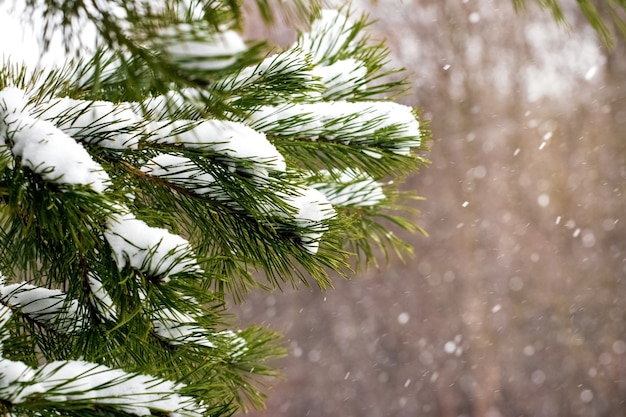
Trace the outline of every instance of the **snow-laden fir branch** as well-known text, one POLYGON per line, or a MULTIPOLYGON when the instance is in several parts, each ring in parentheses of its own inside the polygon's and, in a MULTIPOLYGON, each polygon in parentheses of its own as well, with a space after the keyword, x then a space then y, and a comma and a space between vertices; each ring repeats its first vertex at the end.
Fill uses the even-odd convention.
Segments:
POLYGON ((94 143, 100 146, 113 149, 136 149, 141 139, 150 144, 179 144, 191 149, 206 150, 221 154, 230 159, 250 162, 252 173, 263 178, 268 177, 268 170, 285 171, 284 158, 266 138, 263 133, 256 131, 241 123, 219 120, 161 120, 157 121, 147 120, 138 114, 138 103, 121 103, 117 104, 101 101, 90 101, 61 98, 39 103, 35 106, 33 113, 48 124, 54 123, 57 128, 70 135, 89 143, 94 143))
POLYGON ((218 89, 231 90, 241 89, 247 87, 263 82, 268 79, 284 76, 291 77, 298 77, 302 83, 308 83, 313 82, 313 79, 308 71, 310 68, 310 62, 305 52, 299 49, 290 49, 281 53, 269 56, 255 66, 248 66, 238 73, 232 76, 228 76, 221 80, 218 85, 218 89))
MULTIPOLYGON (((301 243, 308 252, 314 254, 318 252, 319 246, 323 235, 328 229, 327 221, 335 217, 336 212, 323 193, 311 187, 299 187, 294 193, 283 197, 287 204, 295 209, 295 213, 291 215, 294 222, 301 229, 300 234, 301 243)), ((278 215, 285 215, 280 213, 275 213, 278 215)))
POLYGON ((308 140, 323 139, 351 145, 366 145, 388 150, 396 154, 410 156, 411 149, 421 145, 421 137, 419 125, 412 108, 393 102, 380 101, 364 102, 344 102, 327 102, 288 104, 280 106, 264 106, 251 113, 249 117, 252 128, 274 135, 308 140))
POLYGON ((375 180, 366 173, 353 169, 339 171, 333 171, 332 174, 327 172, 321 172, 317 174, 322 177, 315 182, 309 185, 325 195, 329 202, 335 206, 346 206, 361 207, 374 206, 380 203, 386 199, 381 183, 375 180))
MULTIPOLYGON (((311 253, 317 253, 321 237, 328 228, 325 222, 335 216, 335 211, 324 195, 309 187, 296 187, 288 193, 274 191, 283 204, 279 206, 261 201, 257 201, 257 210, 268 217, 275 216, 284 218, 298 226, 300 237, 305 248, 311 253)), ((212 175, 203 171, 191 160, 183 156, 168 154, 162 154, 150 160, 141 169, 149 175, 163 179, 173 184, 181 186, 200 195, 208 194, 214 199, 223 201, 231 207, 236 209, 240 208, 239 203, 227 195, 212 175)))
POLYGON ((332 62, 336 56, 341 52, 345 52, 346 50, 354 40, 355 33, 354 24, 346 15, 336 10, 323 9, 319 18, 313 21, 309 32, 303 33, 296 42, 297 46, 311 55, 314 64, 332 62))
POLYGON ((197 320, 189 314, 178 311, 171 308, 160 308, 152 313, 154 329, 156 335, 174 345, 187 344, 198 345, 211 348, 215 347, 215 344, 209 340, 209 332, 197 324, 197 320))
MULTIPOLYGON (((75 299, 71 299, 61 290, 37 286, 25 282, 10 284, 5 283, 5 277, 0 277, 0 304, 16 309, 31 319, 59 332, 68 334, 87 329, 86 315, 88 310, 75 299)), ((96 278, 94 274, 90 272, 88 278, 88 284, 91 292, 89 301, 103 320, 116 320, 116 308, 111 298, 99 279, 96 278)))
POLYGON ((164 282, 168 282, 172 275, 183 273, 199 273, 201 270, 195 258, 193 249, 187 241, 181 237, 171 233, 166 229, 148 226, 144 221, 138 219, 131 213, 115 214, 108 221, 104 235, 112 250, 117 265, 120 270, 128 266, 141 271, 164 282))
POLYGON ((55 361, 36 368, 31 368, 22 362, 0 358, 0 399, 15 405, 25 403, 31 398, 48 401, 61 408, 65 402, 75 407, 79 406, 91 408, 98 407, 112 408, 122 412, 140 416, 153 415, 154 411, 171 415, 169 416, 199 417, 204 415, 205 411, 202 407, 196 405, 193 398, 178 393, 185 385, 147 375, 131 373, 84 361, 71 360, 63 361, 55 361))
POLYGON ((64 333, 71 333, 82 330, 85 326, 84 320, 85 310, 77 300, 72 300, 68 299, 65 293, 59 290, 35 286, 24 282, 20 283, 4 285, 4 278, 0 284, 0 303, 15 309, 19 309, 22 313, 29 317, 33 320, 41 323, 51 328, 56 331, 64 333))
MULTIPOLYGON (((266 185, 265 179, 269 177, 271 172, 284 172, 286 168, 284 157, 267 139, 264 134, 237 122, 213 120, 192 121, 186 120, 142 122, 127 104, 117 105, 104 102, 89 102, 65 98, 45 103, 39 103, 36 107, 38 116, 47 118, 46 123, 58 122, 62 128, 79 137, 100 137, 96 144, 115 149, 120 147, 137 148, 140 129, 145 143, 159 145, 181 145, 188 149, 204 150, 224 155, 230 161, 245 160, 243 170, 266 185), (117 130, 109 130, 109 125, 117 126, 117 130)), ((187 242, 163 229, 151 228, 130 213, 109 220, 105 236, 112 247, 119 269, 129 265, 153 276, 161 276, 166 281, 170 275, 184 271, 190 272, 189 266, 196 264, 191 261, 181 261, 179 250, 189 251, 187 242)), ((150 175, 162 178, 190 189, 199 194, 215 191, 213 198, 224 200, 223 193, 214 185, 213 176, 203 171, 190 160, 175 154, 162 154, 146 162, 141 169, 150 175)), ((308 189, 301 195, 285 201, 296 210, 292 219, 297 226, 306 230, 300 234, 308 251, 316 254, 320 238, 327 227, 319 224, 334 215, 332 208, 325 199, 309 198, 312 192, 308 189)), ((271 213, 288 217, 280 213, 271 213)))
MULTIPOLYGON (((50 406, 63 407, 65 402, 73 407, 83 407, 91 409, 101 407, 139 416, 152 415, 154 411, 167 414, 173 417, 200 417, 206 415, 206 409, 197 405, 193 398, 178 393, 186 388, 184 384, 174 382, 148 375, 126 372, 122 370, 80 360, 53 361, 36 368, 31 367, 20 361, 10 360, 0 356, 0 401, 18 406, 27 402, 32 398, 37 400, 51 402, 50 406)), ((0 305, 0 343, 7 339, 6 325, 12 316, 9 306, 0 305)))
POLYGON ((169 26, 159 31, 152 41, 155 46, 163 51, 165 55, 183 69, 198 71, 211 71, 220 70, 234 64, 237 60, 238 56, 247 50, 245 43, 239 34, 232 30, 217 31, 208 24, 198 21, 194 24, 184 23, 169 26))
MULTIPOLYGON (((1 283, 0 288, 0 305, 16 309, 33 320, 41 323, 56 331, 68 334, 88 329, 85 321, 86 309, 76 300, 69 299, 65 293, 59 290, 38 287, 27 283, 21 283, 5 285, 1 283)), ((212 334, 197 324, 197 320, 192 315, 178 311, 172 308, 161 307, 156 309, 149 314, 153 324, 155 334, 173 345, 190 344, 212 348, 216 345, 209 340, 223 333, 212 334)), ((90 275, 89 284, 93 297, 89 299, 103 318, 110 320, 115 319, 116 309, 110 297, 103 287, 100 281, 90 275)), ((240 345, 241 341, 236 342, 240 345)))
POLYGON ((228 198, 218 183, 215 177, 201 169, 197 164, 190 159, 179 154, 170 153, 166 154, 160 154, 149 160, 141 167, 142 171, 151 176, 161 178, 172 184, 183 187, 201 195, 206 194, 210 194, 213 199, 220 200, 227 200, 228 198))
POLYGON ((149 133, 147 139, 148 143, 165 144, 180 144, 191 149, 208 150, 218 153, 235 160, 239 159, 253 162, 250 173, 261 178, 267 178, 270 170, 284 172, 286 168, 284 158, 278 151, 267 139, 264 134, 253 129, 241 123, 218 120, 206 120, 195 122, 180 120, 182 121, 154 122, 148 127, 149 133))
POLYGON ((85 185, 97 192, 103 192, 110 184, 110 178, 101 166, 93 160, 87 151, 71 137, 50 122, 32 117, 27 104, 28 99, 23 91, 12 87, 8 87, 0 92, 0 146, 8 146, 14 156, 20 160, 22 165, 41 175, 44 180, 58 184, 71 185, 85 185))
POLYGON ((326 100, 339 99, 347 100, 354 97, 354 91, 366 91, 366 78, 368 70, 362 61, 351 59, 339 60, 329 65, 319 65, 315 66, 312 72, 315 76, 319 77, 324 86, 323 96, 326 100))
POLYGON ((329 101, 349 100, 353 101, 370 99, 374 97, 390 97, 397 88, 404 85, 404 81, 400 80, 393 81, 388 77, 400 70, 387 68, 389 52, 384 43, 371 41, 363 29, 370 24, 365 16, 353 20, 349 10, 322 10, 320 17, 312 22, 311 31, 301 34, 292 47, 304 50, 311 56, 312 72, 315 76, 320 77, 325 87, 323 99, 329 101))
POLYGON ((209 93, 216 92, 221 96, 234 95, 229 101, 243 101, 249 96, 259 95, 265 102, 287 97, 293 99, 315 100, 320 98, 320 92, 324 88, 316 78, 319 74, 313 74, 310 56, 302 50, 296 47, 267 57, 258 64, 246 67, 238 73, 224 78, 215 84, 209 87, 209 93))
POLYGON ((59 129, 68 135, 87 143, 92 143, 102 147, 113 149, 136 149, 141 136, 142 124, 146 122, 126 103, 116 104, 105 101, 95 101, 77 100, 66 97, 62 97, 39 103, 33 107, 32 113, 39 119, 51 122, 59 129))

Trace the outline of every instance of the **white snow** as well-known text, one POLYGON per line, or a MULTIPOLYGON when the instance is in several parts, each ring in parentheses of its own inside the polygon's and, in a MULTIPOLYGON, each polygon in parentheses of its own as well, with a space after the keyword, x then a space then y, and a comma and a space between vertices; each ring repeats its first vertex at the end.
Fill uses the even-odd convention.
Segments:
POLYGON ((9 305, 14 308, 20 308, 23 313, 29 316, 34 320, 42 322, 61 332, 70 333, 81 330, 84 326, 82 318, 82 309, 77 300, 68 300, 66 294, 59 290, 39 287, 23 282, 21 283, 6 285, 0 285, 0 301, 9 305))
POLYGON ((23 402, 26 397, 32 394, 39 393, 43 393, 46 389, 40 384, 31 382, 35 379, 35 372, 33 369, 22 362, 0 358, 0 398, 15 404, 23 402))
POLYGON ((177 154, 161 154, 147 161, 141 168, 142 171, 152 176, 161 178, 168 181, 173 184, 186 188, 198 194, 213 194, 220 193, 221 188, 212 175, 204 171, 196 164, 188 158, 177 154))
POLYGON ((256 65, 247 67, 235 76, 227 77, 223 80, 219 82, 220 88, 224 88, 229 90, 238 89, 249 87, 263 78, 278 77, 284 74, 285 76, 294 77, 295 73, 299 74, 303 84, 311 83, 314 81, 312 72, 308 71, 309 66, 309 60, 305 52, 298 48, 294 48, 268 57, 256 65))
POLYGON ((31 368, 21 362, 0 359, 0 397, 17 404, 22 403, 28 396, 36 393, 48 401, 72 401, 114 407, 124 412, 140 416, 152 415, 151 409, 191 417, 201 417, 205 410, 195 405, 191 397, 182 396, 177 393, 184 385, 146 375, 128 373, 121 370, 83 361, 57 361, 46 364, 37 369, 31 368))
POLYGON ((90 297, 89 301, 102 317, 107 320, 115 320, 117 315, 117 310, 105 288, 103 286, 101 281, 93 274, 89 272, 88 278, 88 282, 92 297, 90 297))
POLYGON ((548 194, 544 193, 543 193, 539 195, 537 199, 537 203, 540 204, 538 205, 545 208, 546 207, 550 204, 550 197, 548 194))
POLYGON ((420 146, 421 142, 419 124, 414 115, 411 107, 392 102, 380 101, 353 102, 342 101, 289 104, 278 106, 262 106, 250 115, 251 128, 279 135, 304 137, 313 140, 321 137, 347 144, 355 143, 385 147, 400 155, 410 155, 411 148, 420 146), (392 127, 398 130, 393 132, 385 130, 392 127), (382 139, 376 135, 383 135, 382 139))
POLYGON ((103 147, 114 149, 136 148, 139 140, 140 127, 144 119, 133 111, 128 103, 115 104, 107 101, 95 101, 77 100, 66 97, 64 98, 57 98, 40 103, 34 107, 32 113, 40 119, 49 121, 68 135, 82 140, 88 143, 95 143, 103 147))
POLYGON ((342 51, 344 47, 348 46, 349 39, 352 29, 353 24, 347 17, 336 10, 325 9, 321 11, 321 16, 312 23, 310 31, 303 34, 297 42, 296 46, 311 54, 312 59, 314 63, 320 63, 329 60, 342 51))
POLYGON ((212 348, 216 346, 207 338, 207 332, 202 327, 198 326, 196 321, 191 315, 168 308, 164 308, 155 312, 153 322, 155 333, 160 337, 166 340, 173 345, 184 344, 194 344, 212 348))
POLYGON ((453 354, 455 351, 457 347, 456 343, 453 341, 449 341, 444 344, 444 351, 449 354, 453 354))
POLYGON ((161 30, 155 43, 178 64, 183 68, 197 70, 219 70, 227 67, 235 63, 239 54, 247 50, 245 43, 239 34, 232 30, 217 32, 207 27, 199 29, 197 25, 182 23, 161 30))
POLYGON ((592 65, 587 71, 584 76, 585 80, 590 81, 596 74, 598 70, 598 66, 596 65, 592 65))
POLYGON ((314 67, 312 73, 320 78, 326 89, 323 94, 324 98, 335 97, 350 98, 354 96, 353 92, 356 90, 365 90, 366 86, 364 80, 367 74, 367 69, 363 62, 352 59, 347 59, 343 60, 339 60, 329 65, 319 65, 314 67))
POLYGON ((408 323, 410 319, 410 317, 409 313, 405 312, 403 312, 398 315, 397 320, 399 324, 403 325, 408 323))
POLYGON ((583 247, 588 248, 592 248, 596 243, 596 239, 594 234, 591 230, 587 229, 584 229, 582 235, 582 243, 583 247))
POLYGON ((98 192, 103 192, 111 183, 108 175, 99 164, 95 162, 84 148, 72 138, 48 121, 36 119, 30 115, 30 109, 25 104, 28 99, 24 91, 12 87, 8 87, 0 92, 0 144, 9 145, 14 156, 20 158, 23 165, 41 175, 45 181, 67 185, 86 185, 98 192))
POLYGON ((164 144, 181 144, 186 147, 197 149, 205 149, 220 153, 230 158, 244 160, 253 162, 252 173, 260 177, 265 178, 269 175, 268 171, 272 170, 279 171, 284 171, 286 167, 284 158, 278 151, 267 139, 265 135, 241 123, 221 120, 206 120, 199 122, 179 120, 167 122, 152 122, 149 127, 149 141, 164 144))
POLYGON ((303 245, 306 250, 313 254, 317 253, 322 235, 327 229, 323 222, 334 217, 336 214, 332 206, 322 193, 313 188, 305 187, 299 188, 299 194, 294 196, 286 196, 285 201, 297 210, 293 217, 295 224, 303 229, 300 236, 303 245))
POLYGON ((112 249, 117 265, 120 270, 128 265, 152 276, 161 278, 164 282, 169 281, 169 276, 183 272, 192 272, 200 270, 194 257, 192 248, 186 240, 179 236, 172 234, 165 229, 150 226, 130 213, 113 215, 108 221, 105 236, 112 249))
POLYGON ((376 205, 383 201, 386 197, 383 191, 381 184, 365 173, 355 169, 350 169, 339 172, 333 172, 326 181, 319 183, 311 184, 311 186, 321 192, 333 206, 354 206, 359 207, 376 205))
POLYGON ((229 352, 229 356, 233 359, 238 359, 249 350, 247 342, 244 338, 240 336, 232 330, 225 330, 214 334, 226 341, 230 348, 229 352))
POLYGON ((581 401, 582 401, 585 403, 589 403, 593 400, 594 396, 593 391, 592 391, 588 389, 585 389, 581 391, 580 396, 581 401))

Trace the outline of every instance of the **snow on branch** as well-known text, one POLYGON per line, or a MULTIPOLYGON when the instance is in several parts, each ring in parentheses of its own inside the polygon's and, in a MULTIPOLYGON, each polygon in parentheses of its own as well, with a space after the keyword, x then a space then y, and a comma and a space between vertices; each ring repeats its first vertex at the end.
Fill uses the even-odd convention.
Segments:
MULTIPOLYGON (((311 72, 311 64, 309 56, 302 50, 298 48, 293 48, 285 51, 268 57, 255 66, 250 66, 245 68, 237 74, 226 77, 217 83, 213 89, 220 91, 227 91, 253 89, 259 85, 261 85, 266 88, 271 85, 282 86, 291 85, 291 83, 295 83, 309 91, 309 95, 316 96, 315 92, 322 87, 311 72)), ((281 92, 287 94, 292 94, 293 91, 281 92)))
MULTIPOLYGON (((137 149, 140 140, 145 138, 146 142, 160 144, 180 144, 188 148, 209 150, 221 154, 233 160, 240 160, 246 162, 251 173, 265 179, 271 170, 282 171, 286 169, 284 158, 262 133, 256 131, 241 123, 219 120, 192 121, 188 120, 172 120, 150 121, 140 116, 142 105, 138 103, 122 103, 116 104, 104 101, 90 101, 59 98, 43 102, 34 107, 33 112, 40 119, 36 123, 47 126, 66 138, 73 141, 68 135, 78 138, 86 142, 112 149, 137 149)), ((162 96, 147 101, 149 106, 183 106, 186 100, 182 95, 162 96)), ((47 168, 45 158, 43 154, 37 161, 47 168)), ((50 151, 59 151, 53 148, 55 142, 50 145, 50 151)), ((199 94, 188 90, 189 95, 199 94)))
POLYGON ((160 121, 168 120, 175 117, 180 114, 191 115, 194 117, 199 117, 204 106, 205 96, 205 92, 201 90, 190 88, 186 88, 179 90, 173 90, 161 95, 150 97, 139 103, 128 103, 137 114, 145 114, 153 120, 160 121))
POLYGON ((56 127, 72 137, 78 138, 87 143, 93 143, 106 148, 116 149, 137 148, 141 126, 144 122, 143 118, 133 111, 127 103, 117 104, 105 101, 95 101, 77 100, 65 97, 40 103, 34 107, 32 113, 40 119, 52 122, 56 127))
POLYGON ((157 335, 163 339, 174 345, 185 344, 193 344, 212 348, 216 346, 208 339, 208 332, 197 324, 197 322, 191 315, 169 308, 161 308, 153 313, 153 320, 154 330, 157 335))
POLYGON ((220 199, 224 198, 222 189, 217 183, 213 175, 202 170, 198 165, 188 158, 178 154, 159 154, 145 163, 141 168, 142 171, 151 176, 161 178, 171 183, 188 189, 198 194, 211 194, 212 198, 220 199))
POLYGON ((285 171, 286 167, 284 158, 278 151, 267 139, 264 134, 253 129, 241 123, 221 120, 205 120, 197 122, 180 120, 165 122, 154 122, 150 123, 148 141, 160 144, 181 144, 188 148, 208 150, 219 153, 235 160, 239 159, 255 163, 250 168, 253 174, 262 178, 267 178, 270 170, 277 171, 285 171))
POLYGON ((302 245, 308 252, 314 254, 318 252, 321 238, 328 229, 326 222, 336 216, 336 212, 326 198, 324 194, 313 188, 307 187, 300 187, 295 194, 284 196, 284 201, 296 210, 291 216, 292 221, 300 228, 299 232, 302 245))
POLYGON ((203 416, 206 411, 195 403, 191 397, 177 394, 185 385, 147 375, 131 373, 84 361, 73 360, 52 362, 33 369, 22 362, 1 358, 0 363, 0 399, 15 404, 25 403, 30 396, 35 395, 41 399, 61 404, 68 402, 74 406, 109 407, 138 416, 153 415, 153 411, 168 413, 172 416, 197 417, 203 416))
POLYGON ((38 322, 42 323, 57 331, 64 333, 71 333, 82 330, 84 327, 83 317, 85 312, 83 307, 79 304, 77 300, 69 300, 64 292, 58 290, 39 287, 24 282, 20 283, 5 285, 3 281, 0 285, 0 303, 15 308, 19 308, 23 314, 38 322))
POLYGON ((196 261, 193 250, 189 243, 180 236, 172 234, 165 229, 150 226, 138 219, 131 213, 113 215, 108 221, 104 235, 112 249, 115 260, 120 270, 127 266, 137 269, 151 276, 160 278, 164 282, 168 282, 170 276, 181 273, 200 272, 201 270, 196 261))
POLYGON ((230 30, 218 32, 207 24, 197 21, 193 24, 183 23, 172 25, 159 31, 158 35, 153 41, 156 47, 162 50, 164 54, 182 68, 189 70, 210 71, 223 69, 235 63, 240 55, 248 49, 238 32, 230 30))
POLYGON ((95 162, 84 148, 71 137, 50 122, 32 117, 27 105, 28 99, 24 91, 10 86, 0 92, 0 146, 8 146, 15 157, 19 158, 22 164, 41 176, 45 181, 67 185, 86 185, 97 192, 103 192, 111 183, 108 175, 99 164, 95 162))
POLYGON ((330 203, 337 206, 344 206, 363 207, 376 205, 383 201, 386 197, 382 188, 382 184, 376 181, 368 174, 355 169, 350 169, 341 171, 333 171, 332 174, 327 172, 320 172, 319 174, 325 176, 322 181, 309 185, 324 194, 330 203))
POLYGON ((280 106, 262 106, 250 115, 251 128, 280 136, 293 137, 301 139, 324 139, 349 144, 373 145, 401 155, 410 155, 411 148, 420 146, 421 142, 419 123, 416 118, 411 107, 388 101, 348 102, 344 101, 328 102, 287 104, 280 106))
POLYGON ((301 35, 295 45, 311 55, 314 64, 320 63, 331 60, 335 57, 347 47, 349 47, 354 37, 354 24, 348 17, 336 10, 325 9, 321 11, 321 16, 312 23, 310 31, 301 35))
POLYGON ((111 298, 99 279, 91 271, 88 275, 88 284, 91 292, 89 300, 90 304, 95 308, 102 318, 112 321, 116 319, 117 314, 117 310, 111 298))
MULTIPOLYGON (((275 190, 276 194, 285 204, 293 209, 286 211, 273 205, 270 209, 269 204, 259 203, 260 212, 269 215, 276 215, 287 219, 299 228, 302 242, 306 250, 312 253, 317 253, 320 238, 327 229, 323 222, 335 216, 334 210, 324 195, 312 188, 299 187, 291 194, 275 190)), ((182 156, 167 154, 162 154, 148 161, 141 169, 148 174, 163 179, 186 188, 198 194, 209 194, 212 198, 227 201, 234 207, 239 207, 238 202, 231 199, 224 191, 211 174, 204 172, 191 160, 182 156)))
POLYGON ((363 91, 366 89, 366 84, 367 68, 363 62, 353 59, 343 59, 329 65, 316 65, 312 71, 315 76, 319 76, 326 89, 323 94, 324 99, 340 98, 344 99, 354 97, 354 90, 363 91))

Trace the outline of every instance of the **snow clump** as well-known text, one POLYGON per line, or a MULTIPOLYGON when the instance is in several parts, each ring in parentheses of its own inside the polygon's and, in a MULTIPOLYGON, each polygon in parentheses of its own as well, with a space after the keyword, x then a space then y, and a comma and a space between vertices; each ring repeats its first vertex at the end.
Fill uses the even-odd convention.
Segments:
POLYGON ((46 181, 66 185, 85 185, 97 192, 103 192, 110 184, 110 179, 108 175, 100 165, 94 161, 86 150, 70 136, 58 128, 51 122, 33 117, 28 102, 28 98, 25 92, 14 87, 8 87, 0 91, 0 145, 8 146, 15 157, 21 159, 21 164, 41 176, 46 181))
POLYGON ((108 221, 104 235, 112 249, 115 259, 120 270, 128 265, 154 277, 158 277, 164 282, 168 282, 171 275, 185 272, 198 272, 200 269, 194 257, 192 248, 186 240, 179 236, 171 233, 164 228, 152 227, 137 218, 131 213, 113 215, 108 221))

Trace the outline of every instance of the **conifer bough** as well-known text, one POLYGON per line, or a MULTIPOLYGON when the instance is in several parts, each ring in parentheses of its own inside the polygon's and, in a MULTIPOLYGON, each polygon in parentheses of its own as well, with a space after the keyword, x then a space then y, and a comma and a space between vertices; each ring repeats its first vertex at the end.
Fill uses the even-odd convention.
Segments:
MULTIPOLYGON (((244 41, 236 30, 241 14, 234 2, 194 2, 159 5, 129 2, 51 3, 44 9, 44 21, 71 29, 78 16, 86 16, 100 34, 95 47, 57 67, 19 67, 6 58, 0 76, 0 413, 13 416, 116 416, 131 415, 208 416, 230 415, 242 408, 262 405, 259 376, 275 375, 266 362, 284 353, 275 332, 255 327, 231 331, 224 305, 229 296, 239 301, 252 287, 275 288, 313 281, 323 288, 330 284, 328 270, 346 274, 353 254, 363 263, 374 263, 377 250, 411 250, 389 230, 390 223, 409 230, 421 230, 405 217, 411 211, 397 202, 401 180, 425 162, 416 152, 424 149, 425 134, 412 108, 388 100, 404 82, 388 80, 386 48, 365 36, 366 18, 354 18, 347 10, 315 12, 311 25, 290 48, 269 51, 268 46, 244 41)), ((270 16, 267 2, 259 2, 263 16, 270 16)))

